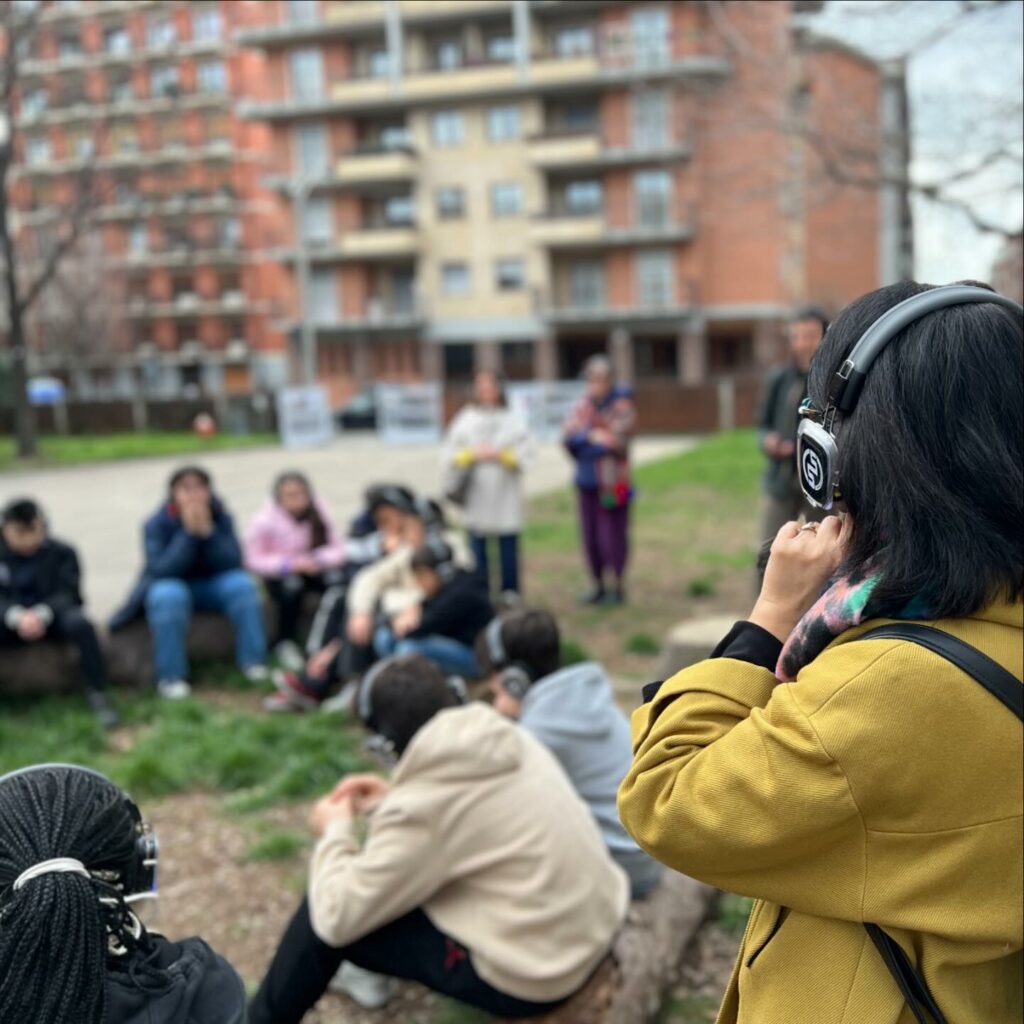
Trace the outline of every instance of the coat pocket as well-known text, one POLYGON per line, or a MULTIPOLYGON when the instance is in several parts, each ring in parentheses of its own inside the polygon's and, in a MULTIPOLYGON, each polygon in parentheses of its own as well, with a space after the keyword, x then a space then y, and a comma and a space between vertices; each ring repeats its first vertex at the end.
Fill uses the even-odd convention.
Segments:
POLYGON ((751 968, 756 960, 779 931, 789 913, 789 908, 774 904, 764 904, 751 930, 747 947, 748 951, 744 950, 744 964, 747 969, 751 968))

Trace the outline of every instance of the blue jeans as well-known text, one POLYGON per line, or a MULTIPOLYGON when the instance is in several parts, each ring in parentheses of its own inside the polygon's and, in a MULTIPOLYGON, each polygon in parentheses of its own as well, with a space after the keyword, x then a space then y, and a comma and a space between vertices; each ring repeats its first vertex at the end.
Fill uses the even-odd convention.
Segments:
POLYGON ((377 629, 374 636, 374 649, 379 658, 384 658, 392 655, 419 654, 436 663, 446 673, 472 679, 480 675, 473 648, 447 637, 436 635, 414 638, 396 638, 389 626, 382 626, 377 629))
MULTIPOLYGON (((497 536, 499 553, 501 582, 501 592, 519 592, 519 584, 518 533, 497 536)), ((477 574, 489 590, 488 541, 495 538, 470 532, 471 548, 475 558, 477 574)))
POLYGON ((244 570, 238 569, 201 579, 185 580, 174 578, 158 580, 150 585, 145 598, 146 615, 153 641, 156 676, 158 681, 186 679, 188 674, 187 637, 193 609, 221 613, 229 619, 235 631, 237 664, 243 668, 266 663, 267 649, 261 601, 258 590, 252 579, 244 570))

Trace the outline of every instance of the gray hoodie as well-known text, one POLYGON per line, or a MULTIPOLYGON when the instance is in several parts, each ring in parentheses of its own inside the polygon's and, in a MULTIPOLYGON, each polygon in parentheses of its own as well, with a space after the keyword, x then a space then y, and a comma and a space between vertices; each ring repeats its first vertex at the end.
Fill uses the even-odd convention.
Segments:
POLYGON ((639 849, 620 822, 616 803, 617 789, 633 762, 629 724, 615 702, 611 684, 603 668, 595 662, 585 662, 564 668, 535 682, 522 701, 519 721, 554 754, 597 821, 607 848, 614 854, 640 853, 639 849))

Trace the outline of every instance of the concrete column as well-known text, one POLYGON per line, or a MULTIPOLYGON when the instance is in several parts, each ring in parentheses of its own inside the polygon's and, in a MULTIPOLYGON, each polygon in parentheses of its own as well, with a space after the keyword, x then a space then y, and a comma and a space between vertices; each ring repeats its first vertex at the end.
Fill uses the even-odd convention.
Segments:
POLYGON ((403 76, 403 29, 399 7, 398 0, 387 0, 385 19, 385 31, 389 70, 389 77, 394 88, 398 87, 403 76))
POLYGON ((421 375, 424 382, 443 382, 443 369, 442 346, 438 343, 427 341, 419 341, 419 347, 421 375))
POLYGON ((557 356, 557 341, 551 334, 542 334, 534 341, 534 376, 537 381, 551 381, 556 380, 558 375, 557 356))
POLYGON ((635 374, 634 361, 634 355, 631 335, 625 328, 617 327, 611 330, 609 337, 609 356, 611 360, 615 377, 618 382, 629 384, 633 382, 635 374))
POLYGON ((354 342, 352 354, 352 374, 358 387, 361 388, 367 385, 372 379, 372 359, 370 349, 370 343, 361 339, 354 342))
POLYGON ((525 80, 528 76, 529 70, 530 44, 530 16, 528 0, 514 0, 513 7, 513 22, 516 51, 516 63, 518 75, 521 80, 525 80))
POLYGON ((772 366, 785 359, 784 325, 775 320, 760 320, 755 322, 752 329, 753 355, 755 366, 763 368, 772 366))
POLYGON ((678 337, 679 365, 679 378, 682 383, 688 385, 700 385, 707 381, 708 373, 708 351, 706 322, 694 320, 687 322, 678 337))
POLYGON ((500 343, 490 340, 476 342, 474 346, 474 367, 475 371, 487 370, 500 373, 502 369, 501 362, 501 352, 500 343))

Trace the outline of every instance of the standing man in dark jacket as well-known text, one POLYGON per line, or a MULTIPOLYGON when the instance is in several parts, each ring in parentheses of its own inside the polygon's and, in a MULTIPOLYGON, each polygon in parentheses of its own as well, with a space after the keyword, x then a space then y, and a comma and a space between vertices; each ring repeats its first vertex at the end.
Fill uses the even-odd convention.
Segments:
POLYGON ((0 514, 0 647, 35 643, 45 640, 63 640, 75 646, 79 653, 81 672, 89 704, 104 728, 110 728, 118 724, 118 716, 104 693, 107 680, 107 669, 94 627, 83 613, 78 556, 72 547, 48 536, 45 519, 38 505, 32 499, 18 499, 9 503, 0 514))
POLYGON ((203 468, 188 466, 176 471, 170 479, 168 499, 144 525, 145 564, 142 576, 125 605, 111 620, 111 630, 118 630, 145 613, 152 634, 158 692, 168 699, 180 699, 190 695, 186 643, 192 609, 223 613, 235 629, 237 664, 252 682, 268 681, 267 649, 261 602, 255 583, 242 566, 242 554, 231 515, 212 491, 210 477, 203 468))
MULTIPOLYGON (((807 503, 800 488, 795 457, 799 407, 807 394, 807 377, 812 359, 820 344, 828 325, 826 314, 818 307, 809 306, 796 310, 789 325, 790 359, 785 365, 777 367, 769 374, 761 399, 758 421, 760 447, 767 459, 763 481, 765 496, 762 515, 760 540, 774 539, 782 525, 803 515, 807 520, 820 520, 825 514, 807 503)), ((758 575, 763 576, 768 546, 758 557, 758 575)))

